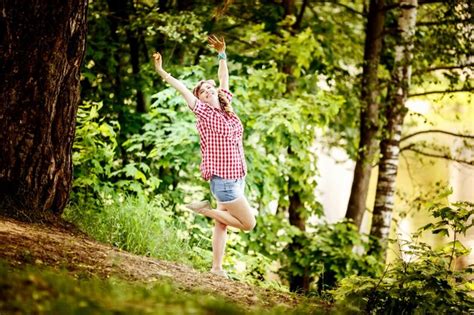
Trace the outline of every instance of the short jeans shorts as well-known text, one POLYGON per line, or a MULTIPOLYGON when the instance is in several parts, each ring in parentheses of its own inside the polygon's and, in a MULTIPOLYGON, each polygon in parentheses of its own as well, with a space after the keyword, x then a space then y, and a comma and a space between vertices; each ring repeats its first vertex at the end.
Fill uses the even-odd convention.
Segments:
POLYGON ((245 182, 245 178, 235 179, 225 179, 215 175, 213 175, 210 180, 210 186, 211 192, 218 202, 222 203, 231 202, 237 199, 242 196, 243 196, 244 192, 245 182))

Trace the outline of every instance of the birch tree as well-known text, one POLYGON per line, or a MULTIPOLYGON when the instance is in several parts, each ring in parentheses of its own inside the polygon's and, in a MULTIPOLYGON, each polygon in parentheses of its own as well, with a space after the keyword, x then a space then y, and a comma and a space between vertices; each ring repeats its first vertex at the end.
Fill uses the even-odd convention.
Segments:
POLYGON ((401 134, 404 118, 407 112, 405 105, 410 87, 411 65, 414 33, 415 33, 417 9, 418 4, 416 0, 403 0, 399 3, 401 12, 398 18, 398 24, 396 36, 395 57, 393 70, 391 76, 390 86, 387 97, 387 109, 386 114, 387 124, 384 129, 385 135, 380 144, 381 158, 379 164, 379 171, 377 185, 377 190, 371 230, 370 234, 380 238, 383 242, 387 239, 389 234, 395 195, 396 178, 398 167, 401 134))
MULTIPOLYGON (((419 131, 409 135, 402 136, 404 118, 407 113, 405 103, 409 97, 436 94, 445 94, 461 92, 466 92, 472 89, 469 83, 469 72, 459 71, 469 68, 470 51, 468 46, 470 35, 466 33, 470 27, 469 17, 471 16, 470 4, 463 0, 446 3, 430 3, 404 0, 397 4, 401 9, 395 34, 394 61, 387 93, 385 115, 386 123, 380 146, 381 156, 379 163, 379 171, 374 209, 371 230, 371 235, 378 237, 384 248, 389 235, 394 205, 399 158, 403 151, 412 151, 419 155, 428 156, 432 158, 443 158, 460 163, 472 165, 472 161, 456 157, 449 153, 449 148, 442 148, 433 143, 413 142, 401 148, 401 144, 416 135, 430 133, 438 133, 465 139, 473 139, 472 135, 456 133, 436 129, 419 131), (413 76, 421 86, 424 81, 434 79, 429 75, 435 71, 443 71, 443 76, 449 79, 450 86, 442 89, 417 93, 410 93, 412 66, 416 69, 413 76), (419 30, 417 38, 414 32, 419 30), (439 151, 433 155, 430 151, 439 151), (460 88, 459 83, 464 83, 460 88), (422 16, 417 19, 418 14, 422 16)), ((464 146, 470 145, 465 141, 464 146)))

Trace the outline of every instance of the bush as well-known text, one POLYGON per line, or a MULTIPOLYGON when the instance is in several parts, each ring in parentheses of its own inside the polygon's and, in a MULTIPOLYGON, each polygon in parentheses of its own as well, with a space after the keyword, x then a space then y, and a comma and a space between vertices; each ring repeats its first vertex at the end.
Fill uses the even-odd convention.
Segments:
POLYGON ((382 276, 378 279, 372 279, 367 277, 355 276, 342 280, 339 287, 333 291, 335 298, 340 305, 351 311, 356 311, 368 313, 401 314, 425 314, 466 313, 474 311, 474 298, 469 292, 474 290, 474 284, 468 281, 473 272, 472 265, 460 270, 453 270, 453 262, 455 258, 468 254, 468 250, 456 239, 456 235, 463 234, 474 225, 474 208, 472 203, 461 202, 446 206, 435 204, 430 209, 433 216, 439 219, 437 223, 425 225, 414 236, 415 240, 426 230, 447 235, 452 231, 454 240, 439 249, 433 249, 427 244, 420 242, 413 242, 405 244, 408 249, 403 252, 411 258, 397 258, 393 264, 387 268, 382 276))
POLYGON ((242 234, 242 238, 238 248, 241 252, 247 251, 254 256, 256 252, 266 258, 260 262, 260 266, 251 271, 255 277, 261 279, 265 278, 265 269, 271 267, 271 260, 278 260, 280 268, 279 273, 282 278, 289 280, 293 277, 306 275, 311 279, 312 289, 317 288, 320 293, 324 290, 334 287, 338 281, 348 276, 355 274, 359 275, 374 276, 381 274, 383 265, 378 254, 367 255, 366 253, 372 244, 372 240, 366 235, 360 235, 354 225, 348 221, 331 224, 323 223, 316 225, 308 226, 308 232, 302 232, 297 228, 289 224, 288 220, 282 215, 263 214, 257 217, 257 224, 255 230, 250 233, 242 234))
POLYGON ((342 279, 352 275, 376 276, 381 274, 383 265, 380 257, 376 253, 369 255, 367 253, 373 241, 368 235, 361 235, 353 224, 349 221, 344 221, 332 224, 323 223, 310 228, 311 232, 301 232, 295 235, 292 242, 285 249, 282 263, 283 267, 281 271, 284 276, 289 279, 296 276, 308 276, 313 284, 315 284, 319 293, 334 287, 342 279))
POLYGON ((75 140, 73 146, 73 153, 74 177, 71 200, 73 203, 77 201, 87 199, 92 204, 99 206, 100 197, 110 193, 114 191, 111 179, 111 174, 116 164, 117 136, 117 132, 120 128, 118 122, 114 121, 105 122, 103 118, 99 118, 99 112, 102 107, 102 103, 89 102, 85 102, 78 108, 75 140))

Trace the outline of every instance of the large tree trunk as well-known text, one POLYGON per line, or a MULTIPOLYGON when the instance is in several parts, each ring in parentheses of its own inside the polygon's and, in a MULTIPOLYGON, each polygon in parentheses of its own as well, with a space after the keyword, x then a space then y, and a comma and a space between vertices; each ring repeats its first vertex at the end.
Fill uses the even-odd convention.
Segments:
POLYGON ((75 133, 75 119, 79 100, 80 66, 85 52, 86 16, 87 0, 44 1, 40 0, 5 0, 0 2, 0 27, 1 31, 0 46, 1 63, 0 68, 0 125, 2 129, 0 136, 0 213, 26 220, 41 220, 54 221, 62 212, 68 200, 72 182, 72 145, 75 133))
POLYGON ((381 143, 381 152, 382 156, 379 165, 379 170, 376 197, 370 234, 379 238, 384 249, 390 230, 395 193, 400 148, 399 148, 401 133, 404 117, 407 111, 405 105, 408 94, 410 83, 413 42, 413 38, 415 31, 417 8, 417 0, 402 0, 400 3, 401 11, 398 21, 397 35, 396 40, 394 68, 391 77, 390 86, 387 97, 387 124, 384 136, 381 143))
POLYGON ((346 217, 352 219, 359 228, 366 208, 366 203, 372 166, 377 152, 377 144, 379 105, 379 99, 378 68, 382 46, 384 23, 385 19, 384 0, 371 0, 370 3, 366 31, 363 72, 361 94, 361 101, 362 107, 360 117, 360 133, 359 152, 356 163, 351 191, 346 217))

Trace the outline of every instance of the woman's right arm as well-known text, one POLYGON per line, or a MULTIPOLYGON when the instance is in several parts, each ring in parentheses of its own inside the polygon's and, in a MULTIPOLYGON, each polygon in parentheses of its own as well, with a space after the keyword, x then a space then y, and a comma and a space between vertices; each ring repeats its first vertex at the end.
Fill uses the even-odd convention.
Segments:
POLYGON ((173 77, 162 68, 162 56, 156 51, 153 55, 155 70, 162 78, 165 81, 177 90, 185 99, 187 103, 191 110, 193 110, 196 103, 197 99, 189 89, 181 82, 173 77))

